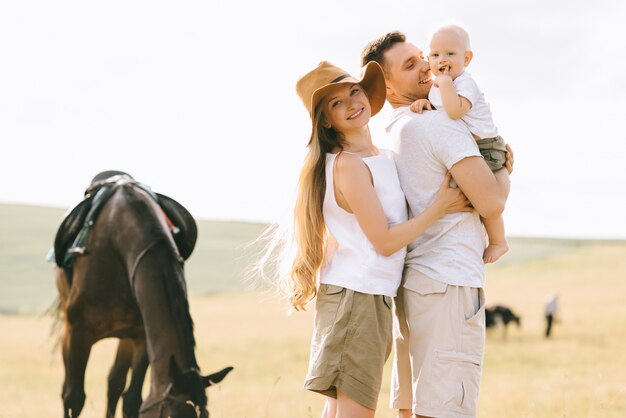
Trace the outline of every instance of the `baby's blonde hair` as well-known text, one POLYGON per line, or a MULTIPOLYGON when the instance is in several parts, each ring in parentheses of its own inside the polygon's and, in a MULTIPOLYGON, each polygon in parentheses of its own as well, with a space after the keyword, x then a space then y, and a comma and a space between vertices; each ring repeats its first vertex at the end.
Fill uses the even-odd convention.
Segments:
POLYGON ((457 36, 463 45, 466 51, 471 51, 470 39, 467 30, 461 26, 457 24, 449 24, 442 26, 435 30, 431 37, 432 40, 437 34, 444 32, 450 32, 457 36))

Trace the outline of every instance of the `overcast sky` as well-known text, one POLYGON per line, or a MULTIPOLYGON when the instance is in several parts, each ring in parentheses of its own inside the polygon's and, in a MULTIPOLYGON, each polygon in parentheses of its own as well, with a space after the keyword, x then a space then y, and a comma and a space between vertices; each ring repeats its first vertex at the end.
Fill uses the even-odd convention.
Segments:
MULTIPOLYGON (((298 77, 326 59, 358 75, 360 51, 367 42, 388 31, 400 30, 427 53, 429 33, 443 22, 462 23, 469 31, 475 57, 468 70, 474 75, 491 105, 497 127, 516 152, 516 164, 505 219, 509 235, 609 238, 626 238, 626 196, 622 161, 626 155, 626 135, 618 129, 626 107, 626 8, 621 0, 491 1, 315 1, 110 1, 106 2, 24 0, 0 3, 0 143, 3 151, 0 167, 0 202, 48 205, 68 208, 78 203, 92 176, 108 168, 126 171, 158 192, 169 195, 187 207, 198 218, 278 222, 291 209, 295 183, 309 133, 310 121, 293 88, 298 77)), ((375 142, 382 147, 389 147, 383 128, 391 110, 388 106, 370 122, 375 142)))

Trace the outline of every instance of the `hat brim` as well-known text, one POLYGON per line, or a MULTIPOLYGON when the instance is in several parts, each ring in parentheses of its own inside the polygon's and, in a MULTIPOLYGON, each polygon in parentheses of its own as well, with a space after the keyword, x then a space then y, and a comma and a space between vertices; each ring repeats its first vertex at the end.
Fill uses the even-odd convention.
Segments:
POLYGON ((337 82, 328 84, 317 89, 313 94, 311 100, 311 117, 313 118, 313 113, 316 107, 327 92, 330 89, 337 85, 348 83, 356 83, 362 86, 368 97, 371 109, 371 117, 376 114, 383 108, 386 98, 386 85, 383 71, 378 63, 371 61, 364 68, 361 79, 357 79, 353 77, 347 77, 337 82))

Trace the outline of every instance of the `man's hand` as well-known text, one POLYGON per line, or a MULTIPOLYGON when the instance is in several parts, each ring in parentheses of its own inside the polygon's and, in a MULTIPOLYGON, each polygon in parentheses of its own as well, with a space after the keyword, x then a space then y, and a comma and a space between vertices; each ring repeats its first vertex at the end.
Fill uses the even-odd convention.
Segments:
POLYGON ((429 110, 433 110, 431 103, 426 99, 418 99, 411 104, 410 109, 413 112, 422 114, 423 109, 429 110))
POLYGON ((505 144, 505 145, 507 152, 506 156, 505 167, 509 174, 511 174, 513 170, 514 161, 514 157, 513 152, 511 148, 508 144, 505 144))

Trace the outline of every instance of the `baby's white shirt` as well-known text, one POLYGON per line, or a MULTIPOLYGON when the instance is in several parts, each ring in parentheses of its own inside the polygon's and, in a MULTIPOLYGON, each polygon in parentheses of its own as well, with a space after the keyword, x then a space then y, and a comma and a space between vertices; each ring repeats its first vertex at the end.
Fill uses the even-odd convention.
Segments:
MULTIPOLYGON (((471 132, 479 138, 492 138, 498 136, 498 131, 493 121, 489 105, 485 100, 484 95, 470 74, 466 70, 455 79, 453 83, 458 95, 464 97, 472 103, 472 107, 461 119, 468 127, 471 132)), ((433 86, 430 91, 428 99, 435 108, 444 110, 439 88, 433 86)))

